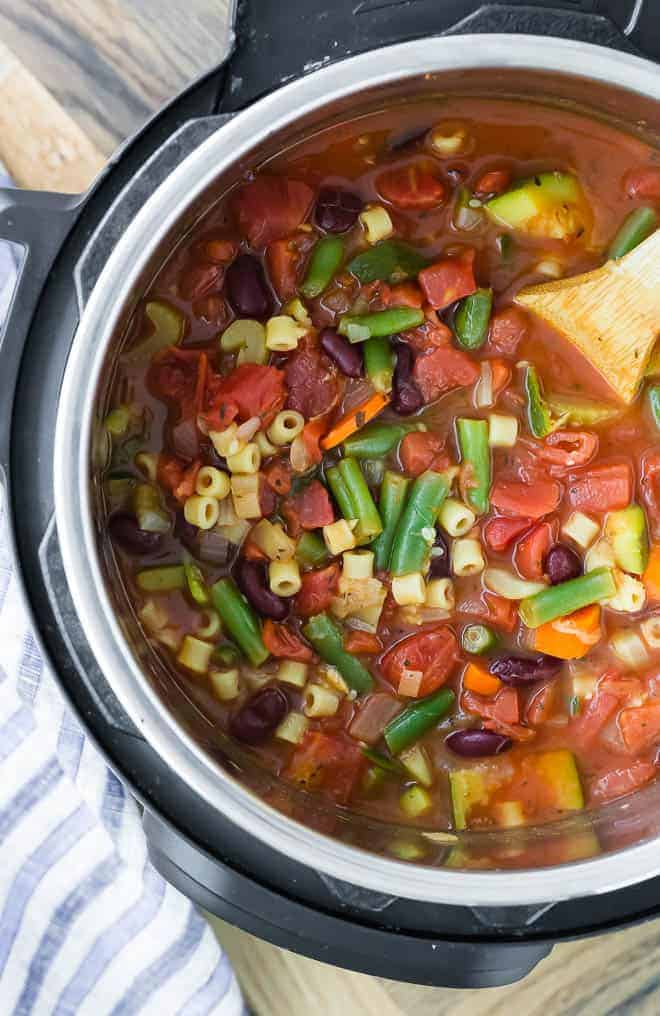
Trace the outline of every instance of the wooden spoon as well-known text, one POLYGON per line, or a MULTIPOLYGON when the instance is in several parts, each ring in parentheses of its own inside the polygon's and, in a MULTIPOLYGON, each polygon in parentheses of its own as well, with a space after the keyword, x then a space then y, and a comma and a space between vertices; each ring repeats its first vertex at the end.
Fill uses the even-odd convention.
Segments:
POLYGON ((601 375, 623 402, 631 404, 636 394, 660 331, 660 228, 625 256, 608 262, 600 268, 581 275, 523 289, 516 295, 515 302, 533 311, 576 347, 601 375))

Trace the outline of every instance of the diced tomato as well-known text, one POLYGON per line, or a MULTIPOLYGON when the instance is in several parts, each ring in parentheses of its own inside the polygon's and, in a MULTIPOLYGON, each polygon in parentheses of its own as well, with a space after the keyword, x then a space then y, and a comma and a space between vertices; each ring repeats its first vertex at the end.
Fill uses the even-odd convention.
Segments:
POLYGON ((294 601, 294 612, 303 617, 308 617, 327 610, 337 592, 340 573, 340 566, 335 562, 322 569, 305 572, 301 577, 302 586, 294 601))
POLYGON ((422 697, 431 693, 445 683, 459 656, 458 643, 452 630, 447 625, 442 625, 406 637, 392 647, 381 659, 381 669, 386 679, 397 689, 403 679, 412 672, 422 672, 422 678, 414 697, 422 697))
POLYGON ((274 489, 268 482, 263 474, 259 474, 258 484, 259 503, 262 517, 267 517, 273 514, 277 507, 277 495, 274 489))
POLYGON ((417 328, 402 333, 401 337, 418 353, 427 353, 435 347, 440 347, 452 349, 452 343, 453 334, 447 325, 440 321, 427 320, 417 328))
POLYGON ((199 414, 203 419, 209 431, 222 431, 238 416, 239 408, 235 401, 229 398, 224 394, 223 387, 224 377, 209 370, 207 376, 202 408, 199 414))
POLYGON ((402 710, 403 706, 394 696, 380 691, 369 695, 361 701, 349 729, 350 735, 357 740, 372 745, 379 741, 387 724, 402 710))
POLYGON ((414 478, 429 469, 440 472, 450 467, 450 460, 445 450, 444 441, 437 435, 430 431, 414 431, 405 435, 399 447, 399 454, 402 466, 405 472, 414 478))
POLYGON ((308 731, 301 745, 297 748, 284 772, 284 776, 308 791, 319 791, 333 798, 337 803, 346 804, 365 765, 366 761, 358 745, 349 741, 317 731, 308 731))
POLYGON ((475 195, 492 195, 499 194, 507 188, 511 179, 511 172, 507 169, 498 169, 484 172, 476 183, 474 191, 475 195))
POLYGON ((335 522, 335 512, 327 490, 319 480, 313 480, 307 487, 293 498, 293 504, 302 530, 313 530, 335 522))
POLYGON ((642 496, 649 515, 649 520, 654 536, 660 537, 660 451, 649 451, 642 458, 640 465, 641 489, 642 496))
POLYGON ((520 536, 528 530, 533 523, 531 519, 522 518, 494 517, 487 521, 483 529, 483 538, 490 549, 497 553, 503 553, 520 536))
POLYGON ((437 399, 444 393, 458 387, 470 386, 475 383, 480 374, 479 366, 466 352, 450 346, 441 346, 416 358, 413 369, 413 377, 420 390, 425 402, 429 403, 437 399))
POLYGON ((276 458, 264 467, 262 471, 263 475, 268 483, 278 495, 285 496, 290 492, 292 480, 292 472, 290 464, 287 460, 280 458, 276 458))
POLYGON ((499 722, 514 725, 520 723, 520 709, 518 693, 515 688, 506 687, 499 690, 495 696, 486 696, 466 690, 461 697, 461 708, 465 711, 499 722))
POLYGON ((474 267, 475 249, 469 248, 458 256, 444 259, 422 270, 417 277, 427 302, 435 309, 442 309, 459 300, 475 292, 477 287, 474 275, 474 267))
POLYGON ((644 693, 644 688, 641 679, 635 676, 629 675, 623 675, 613 670, 604 674, 598 682, 598 690, 614 694, 621 700, 627 700, 638 699, 642 697, 644 693))
POLYGON ((638 754, 650 748, 660 741, 660 699, 651 699, 639 706, 622 710, 618 719, 619 727, 625 745, 631 752, 638 754))
POLYGON ((295 294, 297 285, 307 254, 315 242, 314 234, 301 232, 289 237, 277 240, 270 244, 266 251, 266 261, 269 278, 278 297, 282 301, 290 300, 295 294))
POLYGON ((412 164, 401 168, 390 170, 380 175, 377 179, 376 183, 378 191, 383 199, 401 209, 418 210, 428 209, 442 204, 446 196, 446 186, 430 172, 421 168, 417 165, 412 164))
POLYGON ((533 726, 538 726, 546 722, 552 715, 554 711, 557 697, 557 689, 558 687, 556 683, 550 683, 540 687, 538 690, 534 691, 528 702, 525 712, 525 722, 533 726))
POLYGON ((284 624, 277 624, 268 618, 264 623, 262 629, 262 638, 265 646, 272 656, 302 662, 312 662, 317 658, 311 647, 307 644, 284 624))
POLYGON ((272 366, 249 363, 236 367, 230 374, 223 378, 220 388, 221 395, 237 404, 239 419, 246 420, 258 415, 265 423, 272 418, 282 406, 285 398, 285 377, 284 372, 272 366))
POLYGON ((250 561, 268 561, 268 558, 265 552, 261 550, 253 540, 252 540, 249 534, 241 546, 241 553, 244 558, 250 561))
POLYGON ((232 204, 241 231, 252 248, 261 248, 294 232, 306 219, 314 198, 314 192, 307 184, 282 177, 265 175, 258 177, 238 190, 233 199, 232 204))
POLYGON ((423 304, 423 297, 419 286, 413 282, 408 281, 391 286, 387 298, 387 304, 390 306, 406 306, 414 308, 421 308, 423 304))
POLYGON ((180 481, 173 491, 175 498, 180 502, 184 502, 195 493, 195 489, 197 477, 202 463, 198 460, 186 468, 181 477, 180 481))
POLYGON ((544 575, 544 564, 545 558, 554 540, 554 526, 547 522, 540 522, 531 531, 518 542, 514 555, 514 562, 522 577, 532 580, 541 580, 544 575))
POLYGON ((340 390, 336 369, 327 356, 309 343, 305 342, 288 359, 286 367, 287 408, 300 412, 307 420, 327 413, 338 403, 340 390))
POLYGON ((598 450, 599 443, 597 435, 588 431, 558 430, 546 437, 539 452, 540 459, 549 465, 552 475, 562 475, 570 469, 587 465, 595 456, 598 450))
POLYGON ((491 318, 488 340, 488 349, 506 358, 515 358, 520 342, 528 336, 529 324, 524 311, 514 305, 498 311, 491 318))
POLYGON ((551 481, 538 480, 533 483, 520 483, 512 481, 500 480, 495 483, 491 491, 490 501, 492 506, 507 515, 537 519, 556 510, 561 500, 561 489, 558 483, 551 481))
POLYGON ((627 194, 631 197, 654 201, 660 201, 660 168, 650 166, 630 171, 626 176, 624 180, 624 186, 627 194))
POLYGON ((618 696, 606 691, 597 690, 596 694, 586 702, 580 714, 571 721, 568 728, 569 732, 575 736, 576 742, 583 748, 590 746, 619 707, 620 703, 618 696))
MULTIPOLYGON (((627 463, 598 465, 570 479, 567 490, 570 503, 573 507, 586 511, 603 512, 624 508, 631 502, 633 489, 633 478, 631 466, 627 463)), ((660 455, 658 458, 660 467, 660 455)))
POLYGON ((382 652, 382 645, 378 636, 369 632, 354 629, 348 633, 344 639, 344 647, 347 652, 354 654, 374 654, 382 652))
POLYGON ((625 795, 642 786, 655 777, 657 770, 654 764, 640 760, 627 767, 620 767, 602 775, 593 782, 590 789, 590 800, 601 802, 611 800, 625 795))
POLYGON ((198 408, 195 404, 198 391, 206 383, 207 357, 198 351, 179 349, 175 347, 170 347, 160 352, 153 360, 146 375, 149 388, 157 398, 176 404, 179 408, 183 417, 189 415, 198 408))
POLYGON ((488 591, 483 591, 478 599, 464 601, 459 604, 458 610, 462 613, 475 617, 507 632, 513 632, 517 623, 518 613, 516 602, 508 600, 488 591))
POLYGON ((205 241, 201 246, 201 254, 207 260, 215 264, 226 265, 234 259, 238 252, 238 246, 235 241, 227 239, 213 238, 205 241))
POLYGON ((184 461, 177 457, 166 453, 162 453, 158 456, 157 473, 157 483, 164 489, 173 493, 176 488, 181 483, 184 471, 186 467, 184 461))
POLYGON ((197 263, 190 266, 180 280, 178 287, 180 297, 189 302, 193 302, 204 296, 220 290, 224 276, 224 268, 216 264, 201 264, 197 263))

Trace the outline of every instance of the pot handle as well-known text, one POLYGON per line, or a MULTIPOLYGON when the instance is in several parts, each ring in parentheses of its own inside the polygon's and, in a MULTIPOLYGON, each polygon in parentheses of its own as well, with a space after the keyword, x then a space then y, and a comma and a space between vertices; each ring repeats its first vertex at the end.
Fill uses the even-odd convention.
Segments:
POLYGON ((57 193, 24 191, 10 188, 0 188, 0 240, 7 240, 23 249, 23 256, 8 314, 0 335, 0 363, 3 397, 0 401, 0 468, 7 472, 9 457, 9 436, 14 394, 22 353, 35 309, 45 282, 60 248, 78 216, 82 203, 81 195, 64 195, 57 193))
POLYGON ((307 0, 282 6, 281 0, 244 0, 236 6, 236 47, 226 76, 222 110, 234 111, 292 79, 349 56, 394 43, 443 34, 510 33, 552 36, 602 45, 660 59, 660 6, 656 0, 511 0, 490 3, 479 0, 331 0, 307 0))
POLYGON ((151 862, 163 877, 187 897, 212 914, 260 938, 297 953, 364 973, 422 984, 455 988, 495 987, 513 983, 525 977, 551 950, 551 945, 541 941, 478 942, 443 939, 388 929, 386 920, 368 926, 364 918, 351 921, 274 890, 254 877, 249 877, 217 856, 212 856, 149 811, 145 811, 143 821, 151 862))

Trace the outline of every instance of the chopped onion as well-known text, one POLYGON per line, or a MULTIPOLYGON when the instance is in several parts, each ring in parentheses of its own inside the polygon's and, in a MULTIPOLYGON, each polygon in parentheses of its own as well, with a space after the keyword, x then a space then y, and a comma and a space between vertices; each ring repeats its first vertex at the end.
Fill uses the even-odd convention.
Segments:
POLYGON ((238 426, 236 434, 237 438, 242 442, 247 443, 251 441, 254 436, 259 430, 261 426, 261 420, 259 416, 254 416, 238 426))
POLYGON ((491 408, 495 404, 493 388, 493 384, 492 367, 490 361, 485 360, 481 362, 481 374, 475 385, 474 394, 474 401, 476 409, 483 408, 491 408))

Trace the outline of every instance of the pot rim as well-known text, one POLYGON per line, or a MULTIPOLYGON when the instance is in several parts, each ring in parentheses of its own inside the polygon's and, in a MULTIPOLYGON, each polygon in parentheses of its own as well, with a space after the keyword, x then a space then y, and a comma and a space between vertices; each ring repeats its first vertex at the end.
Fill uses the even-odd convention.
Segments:
POLYGON ((515 905, 544 903, 611 891, 660 874, 660 855, 654 840, 592 860, 533 870, 480 872, 426 867, 375 855, 313 831, 270 807, 222 770, 178 723, 142 672, 123 635, 103 580, 94 526, 89 475, 95 401, 88 396, 96 391, 109 343, 122 310, 130 296, 135 279, 188 206, 255 144, 306 115, 350 94, 429 73, 485 68, 542 71, 591 79, 660 100, 660 75, 651 61, 597 46, 547 37, 502 35, 433 37, 385 47, 328 66, 283 86, 236 115, 183 161, 138 212, 112 252, 94 288, 74 336, 58 406, 54 453, 55 516, 66 577, 78 615, 100 668, 126 711, 154 750, 200 796, 251 835, 276 850, 327 875, 381 893, 442 904, 492 906, 511 906, 511 874, 515 877, 515 905))

